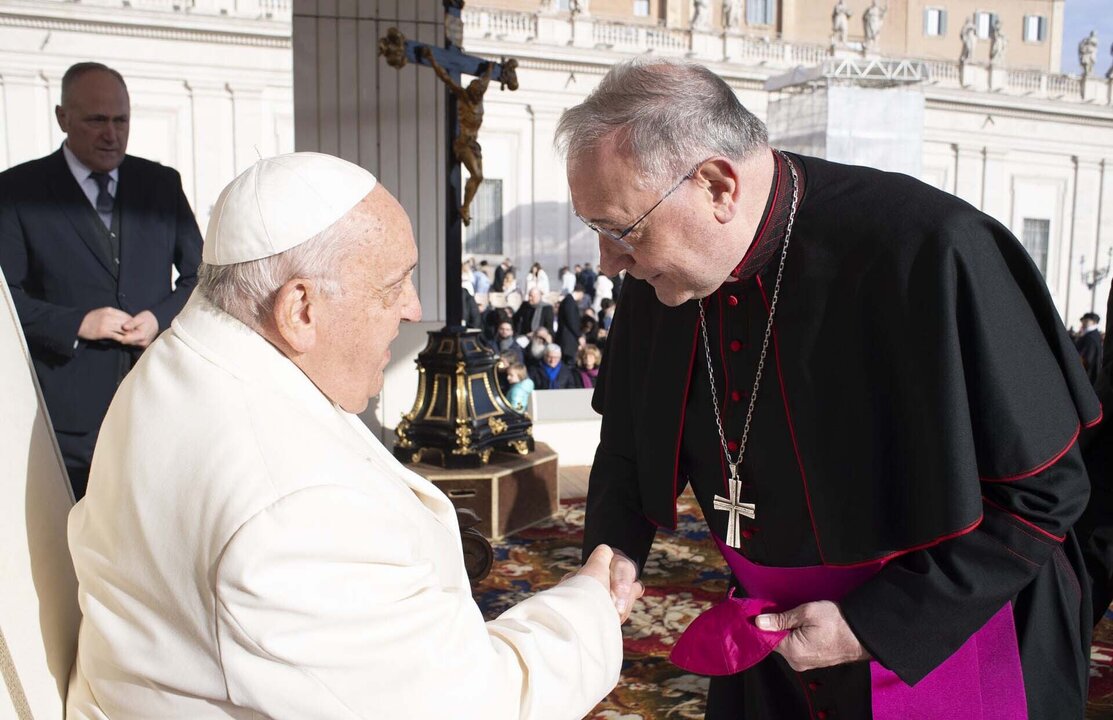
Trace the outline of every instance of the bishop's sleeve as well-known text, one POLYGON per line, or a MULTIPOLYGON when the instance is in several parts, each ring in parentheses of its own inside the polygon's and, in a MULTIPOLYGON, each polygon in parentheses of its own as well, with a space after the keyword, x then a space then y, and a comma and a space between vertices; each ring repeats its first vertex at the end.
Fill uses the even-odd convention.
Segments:
MULTIPOLYGON (((969 476, 933 479, 966 497, 981 498, 981 520, 923 549, 910 551, 889 562, 877 576, 844 599, 840 605, 849 624, 875 659, 912 685, 945 660, 1002 607, 1011 602, 1019 630, 1026 621, 1024 606, 1035 592, 1052 592, 1061 627, 1041 634, 1040 643, 1053 636, 1048 655, 1087 653, 1088 643, 1081 630, 1089 613, 1088 600, 1067 556, 1078 552, 1071 529, 1086 507, 1090 486, 1077 442, 1081 426, 1095 422, 1101 412, 1039 273, 1014 237, 998 224, 979 218, 935 246, 946 261, 938 271, 922 273, 925 289, 911 296, 922 300, 925 313, 916 323, 918 350, 910 361, 923 378, 948 378, 937 385, 954 398, 946 407, 969 428, 949 446, 975 457, 969 476), (923 369, 940 357, 951 362, 949 374, 923 369)), ((1068 663, 1049 662, 1048 674, 1073 672, 1068 663)), ((1079 687, 1074 675, 1062 678, 1061 688, 1079 687)), ((1026 643, 1037 643, 1035 634, 1027 632, 1026 643)))
POLYGON ((606 544, 633 560, 640 570, 644 567, 656 532, 656 525, 648 519, 642 507, 634 442, 635 410, 631 385, 632 376, 627 365, 636 359, 635 341, 639 333, 635 324, 639 319, 632 311, 636 302, 629 299, 633 292, 626 292, 620 300, 598 376, 592 402, 593 408, 602 415, 600 439, 591 469, 586 507, 582 560, 586 560, 597 545, 606 544))
MULTIPOLYGON (((1007 483, 983 482, 984 517, 976 530, 925 549, 905 554, 887 564, 875 578, 844 598, 840 605, 847 622, 873 657, 910 685, 915 684, 954 653, 999 610, 1043 574, 1042 583, 1055 585, 1065 607, 1089 614, 1088 601, 1064 551, 1064 541, 1074 522, 1082 513, 1088 494, 1087 476, 1076 443, 1050 468, 1024 479, 1007 483)), ((1080 634, 1083 623, 1065 623, 1066 633, 1055 633, 1056 650, 1071 652, 1089 644, 1080 634)), ((1072 672, 1067 664, 1049 662, 1045 671, 1049 674, 1072 672)), ((1077 687, 1077 679, 1070 675, 1050 684, 1063 688, 1077 687)))
POLYGON ((574 577, 511 608, 495 620, 485 624, 467 586, 446 585, 429 555, 421 553, 420 531, 408 515, 394 511, 380 498, 348 488, 321 485, 287 495, 246 522, 229 542, 216 569, 216 631, 228 696, 235 703, 274 718, 373 718, 509 720, 569 720, 582 717, 617 684, 622 651, 619 623, 607 590, 592 578, 574 577))

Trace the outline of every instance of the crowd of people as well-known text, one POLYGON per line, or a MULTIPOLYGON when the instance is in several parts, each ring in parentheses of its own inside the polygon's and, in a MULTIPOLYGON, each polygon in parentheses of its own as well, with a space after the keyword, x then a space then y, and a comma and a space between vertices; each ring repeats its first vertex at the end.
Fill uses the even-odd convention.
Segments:
POLYGON ((465 326, 483 331, 481 336, 500 356, 499 371, 504 393, 516 409, 525 410, 532 390, 588 388, 594 387, 625 273, 610 277, 599 271, 591 262, 561 267, 557 274, 559 285, 554 286, 541 264, 534 261, 520 283, 517 270, 510 258, 506 258, 492 269, 487 261, 470 259, 463 264, 461 278, 465 326))

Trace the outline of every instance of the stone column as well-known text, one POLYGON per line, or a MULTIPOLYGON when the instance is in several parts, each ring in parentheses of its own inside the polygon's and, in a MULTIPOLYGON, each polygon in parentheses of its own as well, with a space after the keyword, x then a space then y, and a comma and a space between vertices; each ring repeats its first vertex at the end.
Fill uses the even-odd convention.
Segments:
POLYGON ((1085 260, 1085 271, 1090 272, 1097 266, 1104 266, 1106 259, 1100 252, 1099 223, 1101 199, 1103 164, 1099 159, 1074 157, 1075 175, 1073 186, 1071 235, 1070 240, 1070 253, 1071 265, 1068 277, 1067 316, 1064 321, 1069 325, 1076 322, 1083 313, 1093 310, 1103 314, 1104 298, 1098 300, 1096 290, 1087 289, 1081 277, 1083 256, 1085 260))
POLYGON ((51 99, 49 81, 41 72, 29 69, 4 69, 0 75, 0 84, 3 90, 2 122, 7 131, 3 135, 7 141, 6 147, 0 149, 0 167, 12 166, 47 154, 55 149, 52 130, 55 125, 54 112, 55 99, 51 99))
POLYGON ((233 117, 232 96, 226 84, 192 80, 187 80, 185 86, 190 96, 194 182, 193 198, 199 198, 199 205, 194 210, 199 227, 206 228, 211 210, 211 205, 200 205, 200 198, 211 198, 214 202, 221 191, 236 175, 235 147, 233 136, 233 117))
MULTIPOLYGON (((409 65, 398 71, 379 57, 377 43, 390 27, 397 27, 409 39, 440 46, 444 37, 443 8, 440 0, 382 0, 376 3, 351 0, 295 0, 293 11, 294 94, 297 150, 333 153, 369 169, 400 202, 410 218, 419 255, 415 279, 425 322, 402 324, 399 336, 391 346, 392 360, 386 369, 384 390, 360 417, 389 447, 393 442, 393 431, 402 413, 409 410, 416 393, 417 377, 413 360, 426 343, 426 331, 443 327, 445 280, 444 256, 445 180, 444 104, 445 90, 430 68, 409 65)), ((488 93, 500 92, 494 83, 488 93)))
POLYGON ((971 145, 959 144, 954 146, 956 158, 955 194, 981 210, 983 178, 983 148, 971 145))
POLYGON ((1008 227, 1010 220, 1010 193, 1005 166, 1008 155, 1008 149, 993 147, 984 147, 983 152, 984 163, 983 170, 983 181, 981 205, 981 210, 1008 227))
POLYGON ((228 88, 231 97, 233 117, 233 132, 235 152, 234 161, 236 175, 244 171, 257 161, 259 157, 269 157, 277 153, 274 143, 273 132, 269 132, 264 123, 263 85, 229 83, 228 88))

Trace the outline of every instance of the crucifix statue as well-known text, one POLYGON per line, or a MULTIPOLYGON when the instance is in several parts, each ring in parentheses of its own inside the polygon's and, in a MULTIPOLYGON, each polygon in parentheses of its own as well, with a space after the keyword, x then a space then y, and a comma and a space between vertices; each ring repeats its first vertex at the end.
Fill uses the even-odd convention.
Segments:
MULTIPOLYGON (((483 99, 491 79, 497 79, 503 89, 517 90, 518 86, 516 74, 517 60, 511 59, 496 63, 465 54, 447 37, 448 48, 439 48, 406 40, 403 34, 395 28, 391 28, 380 42, 380 52, 391 66, 400 68, 410 61, 430 66, 445 84, 456 107, 452 145, 455 162, 464 166, 469 173, 463 200, 459 208, 460 218, 465 225, 470 225, 470 205, 483 179, 482 164, 482 150, 477 138, 484 114, 483 99), (478 76, 464 88, 461 81, 462 73, 478 76)), ((452 8, 463 3, 451 3, 452 8)))
POLYGON ((444 48, 409 40, 396 28, 391 28, 379 42, 379 52, 390 66, 400 69, 409 63, 431 67, 447 88, 445 114, 447 215, 445 222, 445 329, 430 332, 428 344, 418 356, 419 381, 416 402, 396 427, 395 456, 406 462, 437 460, 446 467, 478 467, 487 463, 493 449, 524 455, 534 448, 531 419, 511 407, 500 391, 496 368, 498 357, 481 339, 478 331, 462 328, 463 302, 461 280, 463 226, 472 223, 471 204, 483 180, 482 150, 478 138, 484 114, 483 98, 492 80, 512 91, 517 89, 516 60, 491 61, 464 53, 461 47, 463 41, 462 0, 444 0, 444 48), (461 203, 461 164, 470 172, 461 203), (466 86, 461 76, 476 76, 466 86))

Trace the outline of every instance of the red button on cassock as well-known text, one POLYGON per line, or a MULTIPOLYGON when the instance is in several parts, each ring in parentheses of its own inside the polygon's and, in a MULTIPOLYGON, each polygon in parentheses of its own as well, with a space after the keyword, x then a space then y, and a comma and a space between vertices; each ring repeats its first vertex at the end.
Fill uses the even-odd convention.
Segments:
POLYGON ((742 343, 738 340, 732 340, 729 346, 732 352, 736 352, 740 351, 744 347, 742 343))
POLYGON ((742 393, 736 390, 731 392, 731 400, 734 402, 739 402, 742 398, 742 393))
POLYGON ((736 441, 731 440, 727 442, 727 447, 730 452, 737 452, 739 446, 736 441))
POLYGON ((728 298, 728 304, 733 307, 738 305, 739 301, 738 297, 734 295, 730 295, 728 298))
POLYGON ((816 690, 820 687, 820 683, 819 683, 815 681, 812 681, 808 683, 808 689, 812 691, 816 690))
POLYGON ((825 720, 829 717, 829 713, 823 710, 819 710, 816 715, 819 720, 825 720))
POLYGON ((742 535, 744 539, 750 539, 753 537, 753 533, 750 529, 746 529, 742 531, 742 535))

